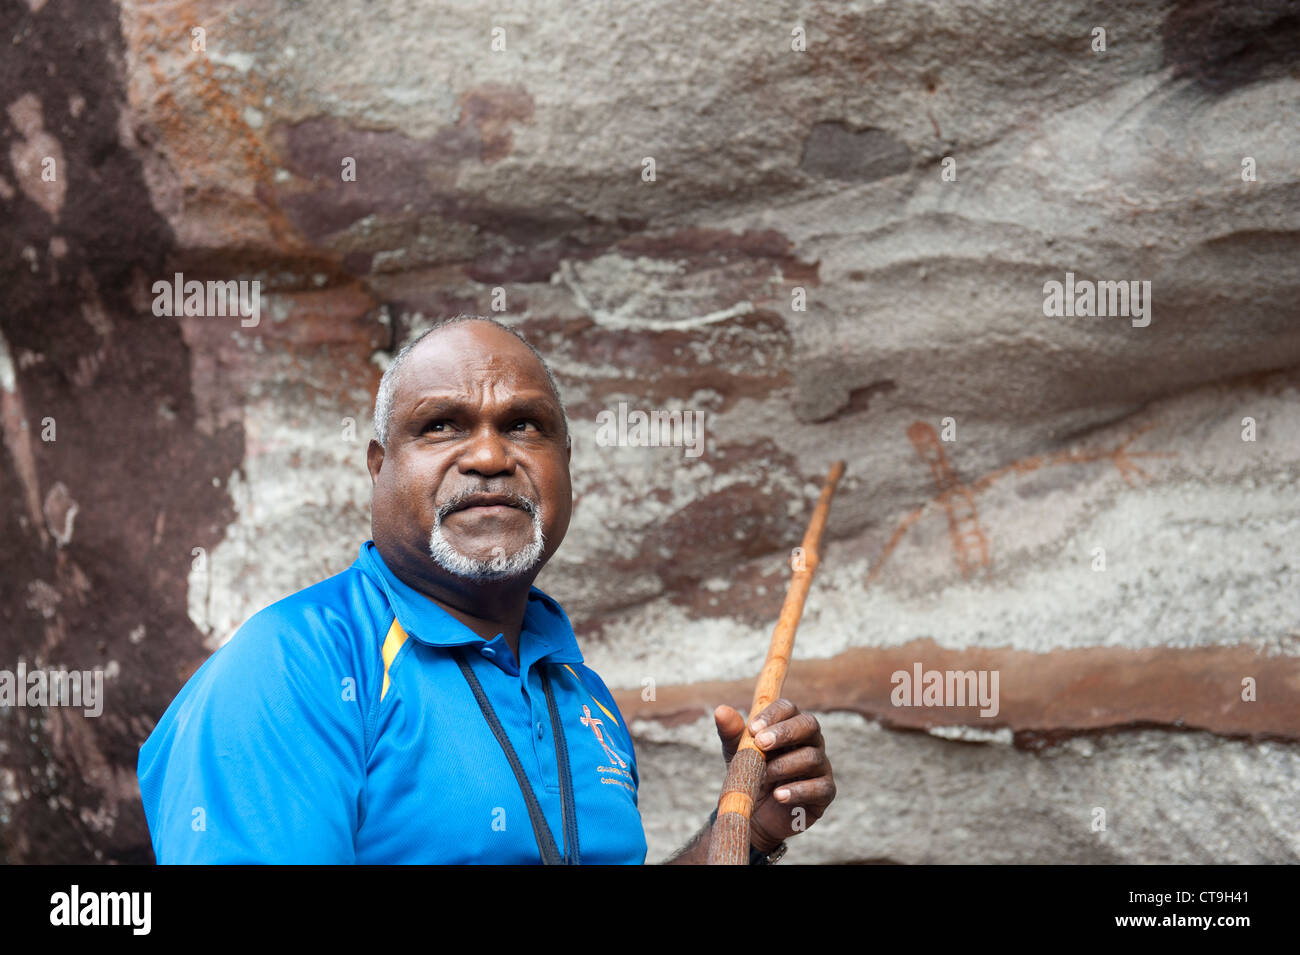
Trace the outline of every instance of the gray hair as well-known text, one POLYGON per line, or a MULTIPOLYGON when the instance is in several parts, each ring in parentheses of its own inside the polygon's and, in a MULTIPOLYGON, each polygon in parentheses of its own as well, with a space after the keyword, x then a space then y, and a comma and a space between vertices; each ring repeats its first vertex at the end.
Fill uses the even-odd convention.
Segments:
POLYGON ((421 333, 400 349, 382 376, 376 398, 374 412, 374 430, 375 438, 381 447, 387 448, 393 407, 394 393, 404 365, 410 354, 423 339, 433 333, 451 326, 471 322, 484 322, 508 332, 524 344, 539 361, 545 373, 551 390, 560 408, 564 428, 566 448, 572 443, 567 416, 557 383, 548 364, 537 349, 518 331, 490 317, 465 313, 461 313, 435 324, 421 333))

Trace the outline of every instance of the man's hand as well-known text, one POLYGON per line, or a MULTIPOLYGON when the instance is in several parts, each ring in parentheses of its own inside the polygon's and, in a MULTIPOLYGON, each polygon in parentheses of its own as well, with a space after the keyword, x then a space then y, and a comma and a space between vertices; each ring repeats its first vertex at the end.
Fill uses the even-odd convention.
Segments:
MULTIPOLYGON (((750 730, 760 751, 764 753, 767 763, 750 821, 751 844, 760 851, 769 852, 793 834, 807 828, 821 816, 837 793, 819 724, 813 715, 800 712, 797 705, 782 697, 771 704, 750 723, 750 730), (797 813, 795 808, 803 808, 804 814, 797 813)), ((744 721, 739 712, 730 706, 720 705, 715 710, 715 720, 725 759, 728 763, 736 751, 745 727, 744 721)))

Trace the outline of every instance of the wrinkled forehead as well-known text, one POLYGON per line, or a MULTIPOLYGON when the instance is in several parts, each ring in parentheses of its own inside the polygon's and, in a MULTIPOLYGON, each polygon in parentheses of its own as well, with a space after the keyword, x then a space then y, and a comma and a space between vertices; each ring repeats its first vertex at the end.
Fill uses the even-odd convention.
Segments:
POLYGON ((542 399, 555 403, 548 377, 537 356, 521 341, 509 333, 483 323, 467 323, 447 328, 426 337, 408 357, 395 388, 394 407, 400 413, 408 409, 426 395, 435 393, 458 396, 475 401, 507 402, 517 398, 542 399))

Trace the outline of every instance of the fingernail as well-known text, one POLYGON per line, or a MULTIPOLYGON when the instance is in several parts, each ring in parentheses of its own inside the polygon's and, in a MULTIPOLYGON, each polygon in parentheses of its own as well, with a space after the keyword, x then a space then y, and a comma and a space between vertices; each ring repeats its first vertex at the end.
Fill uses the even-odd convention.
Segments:
POLYGON ((754 721, 751 725, 751 733, 756 735, 764 729, 767 725, 765 720, 760 719, 754 721))
POLYGON ((775 741, 775 735, 771 732, 764 732, 756 737, 756 743, 760 746, 765 748, 771 746, 775 741))
POLYGON ((776 798, 781 801, 785 801, 789 799, 791 790, 783 788, 776 790, 775 794, 776 798))

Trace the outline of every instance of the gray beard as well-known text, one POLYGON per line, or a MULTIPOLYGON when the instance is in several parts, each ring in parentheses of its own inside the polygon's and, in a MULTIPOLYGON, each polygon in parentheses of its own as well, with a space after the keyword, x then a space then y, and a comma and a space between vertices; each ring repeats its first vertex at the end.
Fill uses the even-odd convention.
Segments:
POLYGON ((495 581, 518 577, 533 569, 541 559, 545 544, 539 505, 529 499, 515 496, 515 501, 532 516, 533 534, 531 542, 512 555, 507 554, 502 547, 494 548, 493 557, 485 559, 471 558, 456 550, 445 537, 442 525, 443 519, 458 502, 454 499, 438 509, 430 536, 429 551, 434 562, 453 575, 477 581, 495 581))

